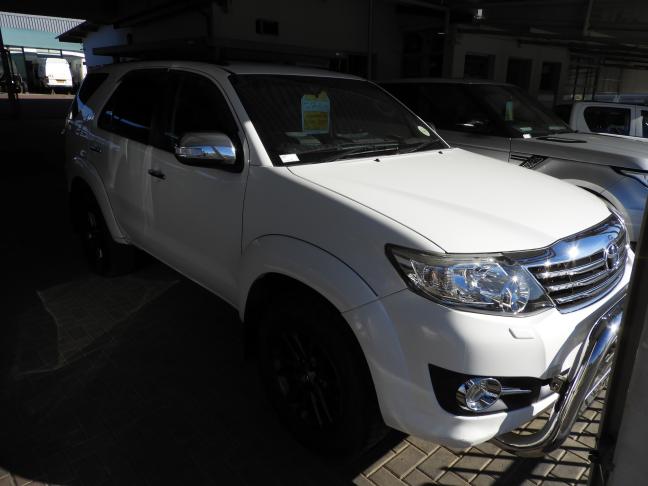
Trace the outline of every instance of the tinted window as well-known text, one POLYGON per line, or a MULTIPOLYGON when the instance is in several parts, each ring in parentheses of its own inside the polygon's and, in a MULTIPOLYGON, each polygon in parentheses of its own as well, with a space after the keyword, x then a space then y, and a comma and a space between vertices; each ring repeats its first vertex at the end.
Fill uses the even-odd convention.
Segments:
POLYGON ((642 137, 644 138, 648 138, 648 111, 643 110, 641 111, 642 129, 642 137))
POLYGON ((425 84, 416 84, 388 85, 384 86, 389 90, 424 120, 432 123, 440 129, 478 133, 493 133, 496 128, 485 111, 466 91, 463 85, 454 85, 438 83, 429 83, 425 84))
POLYGON ((592 132, 617 134, 626 135, 630 135, 630 122, 631 116, 630 109, 623 108, 596 106, 591 106, 584 109, 584 116, 587 126, 592 132))
POLYGON ((123 79, 109 100, 100 116, 98 123, 101 128, 142 143, 148 143, 155 110, 162 102, 166 77, 165 70, 134 71, 123 79))
POLYGON ((170 112, 165 133, 165 142, 166 148, 170 149, 179 142, 183 135, 190 132, 222 132, 229 136, 236 145, 239 141, 237 125, 225 98, 218 87, 210 80, 202 76, 189 73, 178 73, 178 87, 174 109, 170 112))
POLYGON ((506 82, 512 84, 516 85, 526 90, 528 90, 530 83, 532 65, 532 61, 529 59, 522 59, 510 58, 508 62, 506 82))
POLYGON ((472 98, 479 101, 498 123, 504 127, 509 136, 518 137, 533 137, 561 133, 567 133, 572 131, 561 119, 523 91, 513 86, 499 85, 476 84, 465 86, 472 98))
POLYGON ((91 73, 86 76, 78 92, 71 109, 73 117, 76 117, 79 112, 85 112, 87 108, 86 106, 89 99, 97 90, 109 75, 106 73, 91 73))

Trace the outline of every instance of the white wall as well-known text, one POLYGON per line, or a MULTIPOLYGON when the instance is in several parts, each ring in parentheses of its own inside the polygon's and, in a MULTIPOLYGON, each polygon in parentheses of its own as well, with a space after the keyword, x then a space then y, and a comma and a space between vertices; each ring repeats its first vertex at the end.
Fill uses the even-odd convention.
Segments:
POLYGON ((521 44, 517 40, 506 37, 502 37, 479 34, 458 33, 455 37, 454 50, 451 71, 451 76, 460 78, 464 76, 465 54, 482 54, 495 55, 494 76, 495 81, 505 82, 509 58, 515 58, 532 59, 531 81, 529 90, 531 94, 536 95, 539 87, 542 64, 544 62, 561 62, 561 75, 560 82, 561 86, 567 79, 569 60, 569 54, 567 48, 525 44, 521 44))
POLYGON ((620 93, 648 93, 648 70, 623 69, 621 74, 620 93))
POLYGON ((111 26, 102 26, 95 32, 90 33, 84 40, 83 47, 86 59, 86 66, 89 68, 100 65, 112 63, 112 58, 108 56, 98 56, 92 53, 95 47, 101 47, 127 44, 127 34, 131 31, 128 29, 115 29, 111 26))

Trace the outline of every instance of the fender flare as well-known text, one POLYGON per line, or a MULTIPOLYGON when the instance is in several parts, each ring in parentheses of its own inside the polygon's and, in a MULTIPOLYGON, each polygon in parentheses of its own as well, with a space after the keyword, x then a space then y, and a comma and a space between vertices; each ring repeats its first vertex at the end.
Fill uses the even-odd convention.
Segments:
POLYGON ((67 169, 69 185, 68 190, 71 193, 76 182, 78 180, 85 184, 89 189, 97 202, 102 212, 104 219, 112 237, 116 241, 122 243, 130 243, 128 238, 121 229, 115 217, 106 192, 102 179, 94 167, 85 160, 75 156, 72 162, 67 169))
POLYGON ((243 321, 251 288, 257 280, 267 274, 280 274, 294 279, 313 289, 330 302, 338 311, 342 313, 378 299, 378 295, 364 279, 347 264, 322 248, 297 238, 285 235, 265 235, 254 240, 246 246, 242 254, 239 275, 239 293, 237 301, 240 316, 243 321))

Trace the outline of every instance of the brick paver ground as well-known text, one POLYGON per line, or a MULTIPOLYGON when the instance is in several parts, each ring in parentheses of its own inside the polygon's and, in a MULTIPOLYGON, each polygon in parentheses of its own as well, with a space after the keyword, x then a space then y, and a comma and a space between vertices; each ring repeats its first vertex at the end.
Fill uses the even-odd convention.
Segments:
MULTIPOLYGON (((60 169, 41 156, 48 151, 39 145, 37 157, 20 159, 20 165, 0 151, 0 160, 9 161, 0 175, 0 213, 4 231, 0 243, 0 267, 4 279, 0 328, 0 486, 52 484, 73 485, 160 485, 409 485, 452 484, 491 485, 586 484, 588 454, 597 432, 602 402, 597 400, 576 426, 564 448, 543 459, 518 459, 487 443, 467 450, 453 450, 395 433, 354 464, 342 466, 309 453, 293 441, 278 424, 261 392, 254 363, 245 359, 242 330, 234 310, 214 296, 159 263, 150 262, 133 275, 102 280, 87 273, 78 244, 71 234, 67 216, 64 181, 60 169)), ((53 149, 51 157, 60 159, 60 153, 53 149)))

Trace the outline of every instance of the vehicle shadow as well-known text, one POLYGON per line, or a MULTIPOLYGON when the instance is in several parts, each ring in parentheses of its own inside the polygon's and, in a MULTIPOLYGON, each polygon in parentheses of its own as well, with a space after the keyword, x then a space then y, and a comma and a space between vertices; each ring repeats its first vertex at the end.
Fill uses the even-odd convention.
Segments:
MULTIPOLYGON (((344 471, 312 455, 293 441, 278 424, 260 389, 254 364, 245 360, 242 329, 235 310, 195 284, 181 278, 170 288, 85 346, 52 369, 20 373, 10 379, 3 391, 0 406, 3 439, 0 443, 1 466, 22 477, 60 484, 342 484, 352 481, 344 471)), ((54 314, 52 324, 61 334, 60 322, 54 314)), ((105 310, 95 306, 96 319, 101 319, 105 310)), ((42 341, 39 345, 51 348, 52 341, 42 341)))

